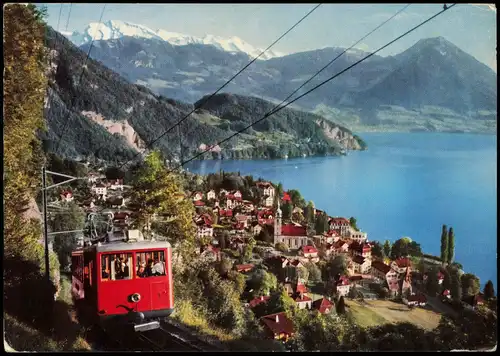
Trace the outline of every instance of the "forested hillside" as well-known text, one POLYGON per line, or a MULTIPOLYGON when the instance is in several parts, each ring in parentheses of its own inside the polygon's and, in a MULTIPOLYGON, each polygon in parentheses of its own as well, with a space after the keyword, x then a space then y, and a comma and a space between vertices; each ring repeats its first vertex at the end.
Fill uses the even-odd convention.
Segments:
MULTIPOLYGON (((62 137, 58 154, 67 157, 99 158, 112 161, 123 162, 130 158, 143 146, 155 140, 193 109, 192 105, 159 96, 143 86, 131 84, 117 74, 93 59, 89 58, 80 76, 87 54, 49 27, 47 33, 47 47, 56 49, 52 54, 52 69, 50 81, 50 100, 46 99, 48 108, 46 114, 49 131, 43 136, 45 150, 53 152, 57 147, 59 138, 62 137), (112 134, 105 129, 103 123, 120 125, 128 123, 126 130, 112 134), (135 141, 125 140, 124 133, 135 141)), ((359 149, 360 145, 348 130, 326 121, 318 116, 285 109, 277 115, 265 120, 255 128, 223 145, 221 152, 212 155, 228 158, 271 158, 289 156, 339 154, 342 149, 359 149)), ((200 144, 213 145, 260 117, 272 107, 271 103, 248 97, 224 95, 218 95, 207 110, 198 110, 179 126, 158 140, 150 148, 160 149, 168 159, 179 158, 181 151, 185 160, 199 152, 200 144)))

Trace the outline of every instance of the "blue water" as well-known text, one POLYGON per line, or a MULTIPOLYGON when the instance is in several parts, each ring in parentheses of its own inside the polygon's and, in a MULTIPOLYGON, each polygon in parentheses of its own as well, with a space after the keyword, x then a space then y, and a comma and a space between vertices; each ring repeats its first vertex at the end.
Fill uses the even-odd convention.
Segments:
POLYGON ((219 171, 238 171, 275 182, 282 182, 285 189, 298 189, 307 200, 312 200, 317 208, 325 210, 332 216, 356 217, 360 228, 368 233, 369 240, 392 241, 407 235, 421 244, 424 252, 439 255, 442 224, 452 226, 455 232, 455 260, 463 264, 465 271, 477 274, 483 286, 488 279, 493 280, 496 289, 497 271, 496 255, 497 247, 497 214, 496 203, 497 157, 496 136, 460 134, 426 133, 370 133, 361 135, 370 148, 363 152, 350 152, 348 156, 303 158, 283 160, 251 160, 197 161, 188 166, 190 171, 202 174, 219 171))

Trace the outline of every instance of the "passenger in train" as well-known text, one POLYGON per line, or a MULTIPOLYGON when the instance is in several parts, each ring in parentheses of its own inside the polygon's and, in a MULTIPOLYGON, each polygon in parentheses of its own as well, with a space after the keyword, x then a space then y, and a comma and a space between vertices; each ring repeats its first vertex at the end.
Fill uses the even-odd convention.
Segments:
POLYGON ((145 263, 144 262, 140 264, 137 272, 137 277, 142 278, 146 277, 145 263))
POLYGON ((154 276, 154 261, 151 259, 149 259, 148 262, 145 272, 146 272, 146 277, 154 276))
POLYGON ((153 269, 153 275, 157 276, 164 275, 164 266, 162 262, 161 262, 157 259, 154 264, 153 269))
POLYGON ((130 270, 128 264, 129 261, 125 259, 122 263, 122 271, 123 279, 130 279, 130 270))

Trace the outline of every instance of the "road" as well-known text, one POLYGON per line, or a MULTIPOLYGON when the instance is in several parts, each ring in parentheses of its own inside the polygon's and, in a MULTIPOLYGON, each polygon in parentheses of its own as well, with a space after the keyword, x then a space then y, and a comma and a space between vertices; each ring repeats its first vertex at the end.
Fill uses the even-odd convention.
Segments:
POLYGON ((448 305, 444 303, 440 300, 440 297, 432 297, 423 291, 423 289, 414 284, 412 284, 412 288, 423 294, 424 294, 427 299, 427 304, 435 311, 441 314, 445 314, 453 317, 457 317, 458 313, 452 308, 448 305))

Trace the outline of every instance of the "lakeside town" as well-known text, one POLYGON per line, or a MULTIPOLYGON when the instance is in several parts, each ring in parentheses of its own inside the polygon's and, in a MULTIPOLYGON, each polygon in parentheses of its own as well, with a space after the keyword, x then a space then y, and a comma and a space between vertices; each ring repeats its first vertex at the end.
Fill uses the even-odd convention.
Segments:
MULTIPOLYGON (((227 276, 229 271, 244 276, 245 286, 239 300, 245 308, 255 314, 269 339, 288 341, 297 330, 286 311, 266 315, 266 304, 272 302, 272 288, 263 285, 264 276, 272 274, 277 284, 297 309, 336 316, 348 313, 358 324, 372 326, 389 322, 410 322, 430 331, 438 326, 441 314, 453 316, 465 309, 472 311, 486 308, 492 298, 479 291, 479 283, 469 291, 457 292, 446 266, 438 257, 423 254, 419 245, 408 238, 403 238, 391 244, 368 240, 368 233, 359 229, 355 218, 331 216, 304 200, 296 190, 284 191, 281 185, 232 173, 220 172, 204 177, 193 175, 186 181, 185 192, 176 198, 191 200, 195 213, 192 221, 196 227, 197 254, 199 259, 215 266, 225 265, 220 275, 227 276), (227 186, 239 187, 243 189, 231 189, 227 186)), ((79 194, 76 201, 72 191, 65 189, 60 192, 59 204, 75 202, 83 208, 87 214, 96 213, 109 215, 113 228, 107 233, 114 239, 125 239, 133 231, 134 211, 129 206, 133 186, 124 184, 123 178, 109 179, 102 173, 90 172, 87 176, 87 194, 79 194)), ((465 275, 460 264, 450 263, 459 273, 465 275)), ((164 218, 154 214, 150 225, 164 218)))

